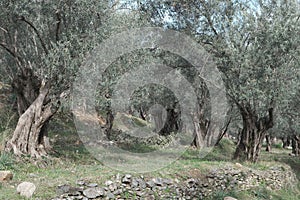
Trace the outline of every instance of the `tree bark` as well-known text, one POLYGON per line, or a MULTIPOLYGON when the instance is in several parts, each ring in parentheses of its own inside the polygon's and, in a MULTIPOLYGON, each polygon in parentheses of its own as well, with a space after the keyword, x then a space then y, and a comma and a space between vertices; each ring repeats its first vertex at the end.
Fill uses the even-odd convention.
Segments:
POLYGON ((291 139, 290 136, 285 136, 281 138, 281 139, 283 143, 283 148, 285 148, 289 147, 291 142, 290 143, 291 139))
POLYGON ((114 116, 111 110, 109 109, 108 109, 106 117, 106 119, 105 132, 108 139, 111 140, 112 127, 113 127, 114 120, 114 116))
POLYGON ((179 115, 175 110, 174 108, 170 108, 168 109, 166 114, 167 114, 165 122, 163 125, 162 129, 160 130, 160 134, 163 135, 167 135, 171 133, 171 132, 175 132, 179 130, 180 126, 180 122, 179 115))
POLYGON ((292 138, 292 153, 296 155, 297 156, 299 156, 300 154, 300 137, 296 135, 295 134, 292 138))
POLYGON ((207 125, 205 123, 201 122, 198 122, 201 120, 197 119, 194 119, 194 139, 192 145, 193 146, 199 149, 207 146, 205 138, 207 134, 207 125))
POLYGON ((204 117, 204 111, 198 104, 198 109, 197 107, 198 112, 194 114, 193 120, 194 126, 194 139, 191 145, 199 149, 205 147, 209 146, 209 144, 207 144, 207 139, 206 137, 208 132, 209 126, 209 120, 206 120, 204 117))
POLYGON ((267 152, 271 152, 271 147, 272 143, 270 135, 267 134, 265 137, 266 139, 266 150, 267 152))
POLYGON ((54 108, 50 103, 46 104, 45 105, 45 101, 50 89, 50 84, 43 82, 41 86, 37 97, 25 111, 26 112, 22 113, 19 119, 12 138, 6 143, 6 151, 13 151, 15 155, 21 155, 25 154, 30 155, 33 157, 39 158, 42 156, 46 156, 48 151, 51 149, 47 135, 46 126, 51 118, 57 110, 57 107, 54 108))
POLYGON ((144 120, 145 122, 146 120, 146 114, 144 112, 142 107, 140 107, 139 110, 140 118, 144 120))
POLYGON ((154 129, 153 131, 157 133, 161 133, 162 130, 164 126, 165 120, 166 122, 166 118, 165 114, 166 115, 165 111, 161 110, 161 108, 156 108, 152 110, 151 113, 150 113, 153 119, 154 123, 154 129))
POLYGON ((39 93, 39 90, 41 83, 36 76, 34 76, 31 70, 27 68, 23 68, 21 74, 15 77, 12 86, 13 91, 16 93, 17 103, 18 113, 20 117, 29 107, 34 101, 37 97, 39 93))
POLYGON ((219 145, 219 144, 222 139, 226 134, 227 132, 232 119, 232 118, 231 116, 225 125, 222 129, 219 135, 218 136, 218 137, 217 141, 215 145, 219 145))
POLYGON ((243 128, 241 132, 239 140, 238 145, 234 154, 234 159, 249 160, 247 161, 256 162, 258 158, 266 132, 269 129, 273 126, 273 108, 270 108, 268 112, 269 112, 268 116, 263 117, 259 119, 254 110, 252 110, 249 104, 238 105, 242 116, 243 124, 243 128))

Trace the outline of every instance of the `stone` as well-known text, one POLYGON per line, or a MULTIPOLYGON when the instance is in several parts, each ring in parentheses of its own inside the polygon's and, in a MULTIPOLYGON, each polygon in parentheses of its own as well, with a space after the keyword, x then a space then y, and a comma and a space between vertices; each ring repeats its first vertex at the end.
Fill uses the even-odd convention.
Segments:
POLYGON ((86 184, 85 181, 81 180, 78 180, 76 183, 76 184, 81 186, 86 184))
POLYGON ((111 192, 115 191, 117 188, 117 184, 110 184, 112 185, 108 185, 110 186, 108 187, 111 192))
POLYGON ((138 181, 139 184, 139 187, 143 189, 147 188, 146 187, 146 182, 141 178, 136 180, 138 181))
POLYGON ((0 181, 8 181, 12 180, 13 176, 13 173, 10 171, 0 171, 0 181))
POLYGON ((202 186, 204 187, 208 187, 209 186, 208 183, 203 183, 202 186))
POLYGON ((77 196, 81 194, 83 192, 84 188, 82 187, 76 188, 78 187, 71 187, 69 193, 69 195, 77 196))
POLYGON ((125 177, 129 179, 131 179, 132 175, 128 174, 126 174, 125 177))
POLYGON ((39 176, 33 173, 31 173, 27 176, 33 178, 37 178, 39 176))
POLYGON ((155 200, 155 196, 154 195, 150 195, 144 198, 146 200, 155 200))
POLYGON ((82 199, 87 198, 80 195, 77 196, 73 199, 80 200, 84 200, 82 199))
POLYGON ((121 181, 121 177, 119 172, 116 176, 116 181, 119 182, 121 181))
POLYGON ((239 168, 243 168, 243 165, 239 163, 235 163, 235 166, 239 168))
POLYGON ((122 189, 118 189, 114 191, 113 194, 115 195, 119 195, 124 191, 122 189))
POLYGON ((151 181, 146 182, 147 186, 151 188, 155 186, 155 185, 154 181, 150 180, 151 181))
POLYGON ((36 189, 36 187, 33 183, 27 182, 24 182, 20 183, 17 187, 17 193, 21 195, 21 196, 25 196, 27 198, 31 198, 33 195, 36 189))
POLYGON ((112 182, 114 181, 109 180, 105 182, 105 185, 108 186, 114 183, 112 182))
POLYGON ((70 189, 71 186, 69 185, 59 185, 56 190, 56 192, 59 196, 60 195, 64 194, 69 193, 70 189))
POLYGON ((228 196, 223 199, 225 200, 236 200, 238 199, 228 196))
POLYGON ((136 187, 138 187, 139 183, 136 179, 133 179, 131 183, 131 186, 135 188, 136 187))
POLYGON ((144 192, 138 191, 137 190, 136 195, 140 197, 144 196, 144 192))
POLYGON ((193 178, 189 178, 191 179, 186 180, 186 183, 190 185, 192 185, 196 183, 196 180, 193 178))
POLYGON ((114 199, 115 198, 114 194, 109 192, 108 194, 107 192, 107 198, 110 199, 114 199))
POLYGON ((105 192, 106 191, 102 188, 97 188, 98 193, 99 191, 100 196, 104 196, 105 192))
POLYGON ((90 188, 86 189, 83 191, 83 195, 88 198, 92 198, 91 199, 99 197, 104 195, 104 190, 102 188, 98 188, 94 187, 95 188, 90 188))
POLYGON ((68 185, 64 184, 66 185, 61 185, 57 187, 56 192, 58 195, 69 194, 73 196, 76 196, 80 194, 80 192, 84 191, 83 190, 83 187, 73 187, 69 185, 68 185))
POLYGON ((122 182, 123 183, 129 184, 131 181, 131 175, 127 174, 123 177, 122 182))
POLYGON ((158 186, 162 186, 163 184, 163 180, 160 178, 156 178, 152 179, 154 183, 158 186))
POLYGON ((91 183, 86 185, 88 186, 86 187, 97 187, 99 185, 96 183, 91 183))
POLYGON ((163 183, 167 184, 168 185, 172 185, 173 183, 174 182, 170 179, 163 179, 163 183))

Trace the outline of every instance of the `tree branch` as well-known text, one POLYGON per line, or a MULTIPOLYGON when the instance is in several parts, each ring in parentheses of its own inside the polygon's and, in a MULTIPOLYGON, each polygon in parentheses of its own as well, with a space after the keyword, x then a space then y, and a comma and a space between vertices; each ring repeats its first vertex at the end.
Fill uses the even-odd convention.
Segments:
POLYGON ((4 44, 6 43, 0 43, 0 47, 1 45, 9 54, 15 58, 18 56, 10 49, 4 44))
POLYGON ((39 32, 33 24, 27 20, 26 20, 24 16, 20 16, 18 19, 25 22, 27 24, 33 29, 39 39, 42 46, 46 54, 48 54, 48 51, 44 42, 40 34, 39 33, 39 32))
POLYGON ((11 56, 15 58, 16 61, 19 66, 20 68, 21 66, 21 59, 16 53, 6 46, 6 44, 2 42, 2 44, 0 41, 0 46, 8 52, 11 56))
POLYGON ((61 21, 60 11, 57 11, 56 14, 57 21, 56 24, 56 42, 60 41, 59 40, 59 36, 60 28, 62 20, 61 21))
MULTIPOLYGON (((208 14, 209 14, 209 12, 207 6, 206 6, 204 1, 202 2, 200 3, 202 3, 205 10, 205 14, 204 12, 203 15, 207 20, 209 26, 212 30, 217 37, 219 35, 214 26, 213 25, 213 21, 212 23, 211 19, 208 14)), ((204 11, 201 11, 195 3, 194 1, 193 4, 197 10, 201 13, 204 11)))

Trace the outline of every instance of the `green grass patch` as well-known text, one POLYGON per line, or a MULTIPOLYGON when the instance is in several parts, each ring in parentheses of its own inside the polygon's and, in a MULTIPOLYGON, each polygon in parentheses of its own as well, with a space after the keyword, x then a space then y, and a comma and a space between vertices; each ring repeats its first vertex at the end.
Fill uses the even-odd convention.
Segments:
POLYGON ((152 152, 156 150, 156 148, 148 145, 136 143, 135 144, 131 144, 125 143, 127 144, 122 144, 118 145, 120 148, 126 151, 128 151, 134 153, 147 153, 152 152))
POLYGON ((207 161, 232 161, 232 157, 235 150, 235 146, 233 142, 233 141, 226 139, 222 139, 219 144, 212 149, 213 150, 206 155, 203 159, 207 161))
POLYGON ((15 162, 14 155, 13 157, 10 153, 4 152, 0 152, 0 170, 9 170, 14 169, 14 166, 15 162))

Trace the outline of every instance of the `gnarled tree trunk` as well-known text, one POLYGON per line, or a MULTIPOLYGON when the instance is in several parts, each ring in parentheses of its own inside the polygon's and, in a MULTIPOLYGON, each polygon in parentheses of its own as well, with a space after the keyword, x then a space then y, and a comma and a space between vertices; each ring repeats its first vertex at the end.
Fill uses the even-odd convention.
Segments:
POLYGON ((48 83, 42 82, 39 92, 37 97, 19 118, 17 125, 12 137, 6 144, 6 151, 13 151, 17 155, 27 154, 33 157, 39 158, 46 155, 48 150, 50 150, 50 146, 48 138, 46 132, 46 126, 48 122, 57 110, 57 107, 53 108, 51 104, 45 102, 50 88, 50 84, 48 83))
POLYGON ((167 114, 166 119, 164 125, 160 131, 159 133, 162 135, 167 135, 173 132, 179 131, 180 127, 180 122, 179 113, 176 112, 174 108, 168 108, 166 114, 167 114))
POLYGON ((266 141, 266 151, 269 152, 271 151, 272 142, 271 138, 269 134, 268 133, 265 137, 266 141))
POLYGON ((234 159, 239 159, 251 161, 256 162, 258 158, 266 132, 269 129, 273 126, 273 108, 268 109, 269 115, 265 117, 260 118, 259 119, 254 110, 252 110, 249 104, 244 105, 238 105, 242 116, 243 124, 243 128, 241 132, 237 148, 234 155, 234 159))
POLYGON ((107 112, 106 119, 105 132, 108 139, 111 140, 112 127, 113 127, 114 120, 114 116, 111 110, 109 109, 107 112))
POLYGON ((283 148, 288 148, 289 147, 291 142, 290 143, 291 139, 290 136, 285 136, 281 138, 283 144, 283 148))
POLYGON ((194 119, 194 139, 192 145, 193 146, 197 147, 195 148, 200 148, 210 146, 207 143, 206 137, 207 135, 209 123, 208 121, 206 122, 203 121, 198 119, 194 119))
POLYGON ((297 156, 299 156, 300 154, 300 137, 296 135, 295 134, 292 138, 292 153, 296 155, 297 156))
POLYGON ((207 135, 209 127, 209 120, 205 119, 204 114, 204 110, 199 104, 197 107, 197 111, 198 112, 194 113, 193 119, 194 129, 194 139, 191 145, 199 149, 205 147, 209 146, 209 144, 207 144, 207 135))

